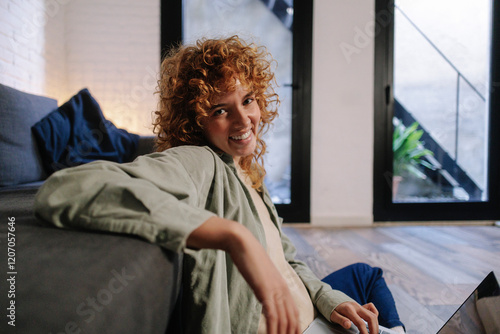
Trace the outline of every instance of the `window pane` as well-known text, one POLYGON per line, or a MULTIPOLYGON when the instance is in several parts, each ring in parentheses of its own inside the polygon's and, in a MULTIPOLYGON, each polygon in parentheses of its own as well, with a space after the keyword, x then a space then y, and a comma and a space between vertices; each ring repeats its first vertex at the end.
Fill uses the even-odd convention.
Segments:
POLYGON ((394 174, 403 178, 394 177, 393 192, 393 202, 429 202, 488 201, 487 177, 488 121, 489 105, 487 100, 489 75, 490 51, 491 0, 465 1, 400 0, 395 2, 394 71, 395 123, 394 132, 399 141, 394 140, 394 174), (423 164, 410 157, 420 149, 433 151, 423 157, 423 164), (419 123, 419 133, 409 134, 411 124, 419 123), (420 142, 412 141, 421 135, 420 142))
POLYGON ((291 27, 293 20, 293 5, 292 0, 286 1, 242 0, 216 0, 212 1, 204 0, 183 0, 183 38, 185 43, 191 43, 202 37, 214 38, 238 35, 247 41, 252 41, 259 45, 264 45, 277 61, 278 65, 275 71, 278 87, 276 91, 280 97, 279 117, 266 136, 266 142, 268 149, 265 160, 267 174, 266 183, 275 204, 287 204, 291 203, 290 190, 291 156, 291 129, 292 91, 291 87, 292 79, 292 34, 291 27))

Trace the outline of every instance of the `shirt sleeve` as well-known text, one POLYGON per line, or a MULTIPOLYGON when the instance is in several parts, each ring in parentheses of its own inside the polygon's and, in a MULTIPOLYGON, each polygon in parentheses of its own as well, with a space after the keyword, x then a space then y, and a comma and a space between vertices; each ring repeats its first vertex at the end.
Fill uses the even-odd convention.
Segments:
POLYGON ((206 198, 202 198, 208 181, 200 179, 213 177, 213 159, 209 153, 201 150, 187 151, 187 155, 181 150, 174 150, 168 153, 157 153, 140 157, 131 163, 121 164, 104 161, 100 161, 62 170, 53 174, 38 191, 35 200, 35 215, 45 221, 59 227, 88 229, 136 235, 173 251, 180 252, 186 247, 186 240, 190 233, 214 214, 204 209, 206 198), (195 159, 192 165, 203 163, 203 173, 190 173, 185 168, 190 159, 195 159))
POLYGON ((333 290, 331 286, 321 281, 310 269, 305 263, 295 258, 296 254, 296 250, 293 244, 287 236, 282 231, 281 233, 282 245, 286 259, 301 279, 306 287, 311 297, 313 304, 324 317, 329 320, 331 314, 340 303, 354 300, 339 290, 333 290))

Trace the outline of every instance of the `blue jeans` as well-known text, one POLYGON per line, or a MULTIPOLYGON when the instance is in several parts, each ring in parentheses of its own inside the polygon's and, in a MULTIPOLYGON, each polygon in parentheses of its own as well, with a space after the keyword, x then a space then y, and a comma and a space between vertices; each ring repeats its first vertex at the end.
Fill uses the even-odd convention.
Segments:
POLYGON ((322 281, 329 284, 333 289, 342 291, 357 302, 362 305, 372 302, 379 312, 379 323, 383 326, 390 328, 397 326, 404 326, 399 317, 393 297, 382 275, 382 269, 376 267, 372 267, 363 263, 357 263, 343 268, 325 277, 322 281))

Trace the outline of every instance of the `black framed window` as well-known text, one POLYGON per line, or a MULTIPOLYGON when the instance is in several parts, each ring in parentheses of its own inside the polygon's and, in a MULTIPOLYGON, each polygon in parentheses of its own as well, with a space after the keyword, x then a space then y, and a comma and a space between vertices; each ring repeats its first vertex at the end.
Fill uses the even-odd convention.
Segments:
MULTIPOLYGON (((282 173, 281 179, 273 184, 266 181, 280 216, 284 218, 284 222, 310 222, 310 178, 311 98, 312 46, 312 25, 313 5, 312 1, 278 0, 274 1, 262 0, 253 0, 245 2, 232 2, 218 1, 202 3, 206 11, 213 11, 213 15, 234 15, 238 6, 242 6, 253 1, 258 3, 255 7, 260 10, 267 8, 266 16, 278 21, 291 32, 289 45, 281 48, 290 48, 290 73, 288 78, 279 83, 283 91, 279 92, 282 102, 284 96, 290 111, 280 110, 280 118, 288 119, 289 123, 286 130, 289 138, 288 156, 283 157, 289 161, 289 165, 282 173)), ((175 0, 161 0, 161 49, 162 57, 169 48, 182 42, 197 35, 193 31, 199 22, 195 21, 195 16, 201 13, 185 13, 190 8, 195 8, 199 11, 200 6, 192 6, 191 1, 175 0), (195 24, 188 24, 182 20, 189 20, 195 24)), ((217 28, 207 22, 201 30, 206 29, 208 35, 213 32, 217 35, 217 28)), ((248 15, 257 26, 260 16, 253 12, 248 15)), ((281 131, 278 125, 274 131, 281 131)), ((243 33, 238 35, 246 36, 242 27, 243 33)), ((272 142, 270 149, 272 154, 272 142)), ((202 9, 201 15, 205 14, 202 9)))
POLYGON ((425 3, 384 0, 376 0, 376 21, 378 30, 375 39, 375 102, 374 221, 443 220, 500 220, 500 137, 498 131, 500 124, 500 94, 500 5, 497 1, 464 2, 461 8, 454 2, 442 7, 442 15, 436 15, 437 7, 430 13, 425 3), (400 175, 407 179, 401 190, 400 175), (461 25, 443 24, 454 20, 461 25), (482 60, 477 61, 475 54, 480 54, 482 60), (473 21, 483 14, 481 21, 473 21), (413 160, 412 155, 422 155, 413 160), (462 14, 462 21, 456 18, 462 14), (471 20, 467 25, 463 20, 471 20))

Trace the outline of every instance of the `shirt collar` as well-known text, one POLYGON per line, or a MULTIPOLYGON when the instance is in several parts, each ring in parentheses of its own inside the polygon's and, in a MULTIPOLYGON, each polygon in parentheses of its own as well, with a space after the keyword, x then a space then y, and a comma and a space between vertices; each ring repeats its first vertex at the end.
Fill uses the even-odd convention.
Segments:
POLYGON ((212 148, 209 146, 206 147, 213 151, 216 155, 220 157, 223 162, 227 164, 235 173, 236 171, 236 166, 234 162, 234 160, 232 156, 224 152, 222 152, 218 150, 217 151, 212 148))

